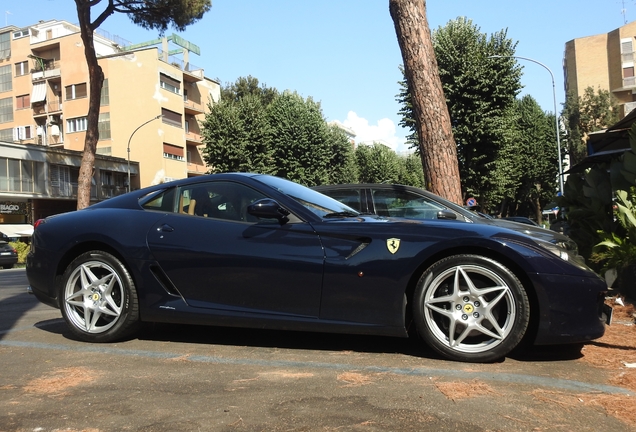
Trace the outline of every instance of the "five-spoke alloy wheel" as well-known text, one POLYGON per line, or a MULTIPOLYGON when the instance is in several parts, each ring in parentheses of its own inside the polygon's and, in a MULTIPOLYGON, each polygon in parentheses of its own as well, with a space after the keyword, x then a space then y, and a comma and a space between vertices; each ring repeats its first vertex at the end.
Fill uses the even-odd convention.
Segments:
POLYGON ((60 298, 62 314, 74 335, 81 340, 96 342, 111 342, 128 336, 135 330, 138 322, 138 305, 137 296, 133 281, 125 266, 114 256, 102 251, 89 251, 76 258, 66 269, 60 289, 60 298))
POLYGON ((530 313, 530 307, 527 294, 521 282, 510 270, 495 260, 475 255, 454 255, 440 260, 424 272, 417 285, 414 297, 414 316, 418 331, 424 340, 433 348, 446 357, 457 361, 480 362, 494 361, 503 357, 516 347, 523 337, 528 326, 530 313))

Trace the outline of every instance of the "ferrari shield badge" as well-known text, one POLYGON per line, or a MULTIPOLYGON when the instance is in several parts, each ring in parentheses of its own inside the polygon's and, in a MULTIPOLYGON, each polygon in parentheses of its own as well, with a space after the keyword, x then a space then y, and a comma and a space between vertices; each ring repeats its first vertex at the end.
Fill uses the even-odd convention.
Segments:
POLYGON ((386 240, 386 244, 388 249, 391 254, 395 254, 398 250, 400 246, 400 239, 396 238, 391 238, 386 240))

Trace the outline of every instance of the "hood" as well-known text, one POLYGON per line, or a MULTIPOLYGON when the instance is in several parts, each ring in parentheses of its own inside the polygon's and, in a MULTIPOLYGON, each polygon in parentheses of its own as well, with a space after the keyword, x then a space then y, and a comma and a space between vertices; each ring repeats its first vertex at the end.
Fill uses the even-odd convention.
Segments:
POLYGON ((498 226, 516 231, 541 240, 552 243, 578 255, 578 247, 574 241, 564 234, 537 226, 501 219, 487 219, 485 223, 498 226))

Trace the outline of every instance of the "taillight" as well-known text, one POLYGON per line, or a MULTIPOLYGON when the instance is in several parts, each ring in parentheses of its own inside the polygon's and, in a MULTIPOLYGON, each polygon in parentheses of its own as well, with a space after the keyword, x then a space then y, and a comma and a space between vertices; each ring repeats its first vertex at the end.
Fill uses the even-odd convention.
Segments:
POLYGON ((45 219, 38 219, 34 224, 33 226, 35 230, 40 224, 45 223, 45 219))

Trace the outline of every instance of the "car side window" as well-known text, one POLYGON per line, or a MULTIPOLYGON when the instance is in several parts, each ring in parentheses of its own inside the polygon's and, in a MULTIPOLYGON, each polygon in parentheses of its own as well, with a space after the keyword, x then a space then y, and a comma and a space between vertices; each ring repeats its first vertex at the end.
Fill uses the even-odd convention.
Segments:
POLYGON ((142 198, 142 207, 147 210, 151 210, 171 212, 173 211, 174 205, 175 188, 170 188, 170 189, 158 192, 154 192, 148 196, 142 198))
POLYGON ((363 191, 358 189, 334 189, 332 190, 325 190, 323 193, 340 202, 354 209, 359 212, 366 212, 366 209, 363 210, 362 206, 363 196, 363 191))
POLYGON ((183 214, 234 221, 247 222, 258 222, 258 218, 247 213, 247 207, 253 202, 267 197, 261 193, 247 186, 232 182, 222 181, 215 181, 183 186, 179 188, 177 212, 183 214))
POLYGON ((406 190, 392 190, 372 189, 372 197, 376 214, 389 217, 400 217, 418 219, 436 219, 438 211, 446 209, 445 207, 420 195, 411 192, 406 190))

